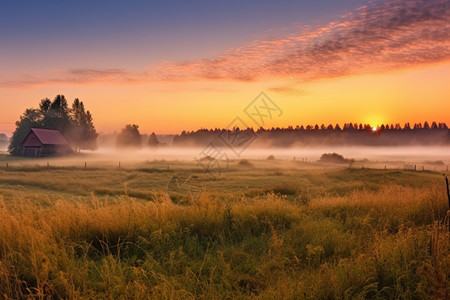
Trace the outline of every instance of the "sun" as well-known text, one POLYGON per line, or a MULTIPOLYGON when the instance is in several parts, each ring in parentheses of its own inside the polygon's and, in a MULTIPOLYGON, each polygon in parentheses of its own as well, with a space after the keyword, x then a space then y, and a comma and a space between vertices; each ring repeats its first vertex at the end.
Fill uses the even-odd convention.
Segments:
POLYGON ((378 130, 377 126, 372 126, 372 132, 376 132, 378 130))

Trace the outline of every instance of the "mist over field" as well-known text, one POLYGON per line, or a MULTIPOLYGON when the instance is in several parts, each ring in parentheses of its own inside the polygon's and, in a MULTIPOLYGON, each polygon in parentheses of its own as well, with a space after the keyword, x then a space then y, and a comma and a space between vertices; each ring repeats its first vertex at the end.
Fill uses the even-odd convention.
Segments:
POLYGON ((446 165, 450 164, 450 145, 442 145, 438 144, 424 145, 382 146, 338 145, 309 145, 277 146, 272 143, 257 138, 245 148, 234 149, 222 143, 217 145, 217 138, 202 141, 205 146, 177 145, 173 143, 175 135, 156 135, 161 146, 155 147, 146 147, 149 135, 143 133, 142 138, 143 147, 138 149, 119 149, 114 145, 116 134, 99 135, 99 148, 94 151, 84 151, 85 154, 89 154, 89 159, 124 161, 170 160, 181 160, 190 161, 203 158, 202 156, 209 155, 214 156, 207 151, 211 141, 219 153, 224 153, 229 160, 248 159, 264 160, 273 155, 275 159, 286 160, 293 160, 305 162, 313 162, 319 160, 323 153, 338 153, 349 159, 360 161, 369 160, 373 162, 412 163, 427 163, 431 165, 441 161, 446 165))
POLYGON ((5 135, 7 134, 4 134, 0 133, 0 151, 6 151, 9 143, 9 138, 5 135))
MULTIPOLYGON (((216 137, 210 140, 201 140, 205 146, 180 145, 174 142, 175 135, 157 135, 157 146, 149 146, 150 134, 142 134, 142 146, 135 148, 121 148, 116 146, 117 134, 101 134, 98 138, 98 148, 94 150, 83 150, 79 153, 64 156, 33 158, 26 158, 20 163, 25 164, 34 163, 38 165, 51 161, 58 165, 77 165, 83 162, 96 162, 114 165, 120 162, 125 164, 129 162, 137 165, 142 162, 158 160, 175 161, 195 161, 207 156, 215 157, 221 155, 222 159, 235 160, 245 159, 254 160, 264 160, 271 156, 278 160, 294 161, 308 163, 317 162, 324 153, 337 153, 350 160, 354 160, 354 165, 361 166, 365 164, 366 166, 379 167, 386 165, 392 168, 403 168, 403 164, 416 164, 424 166, 431 170, 438 170, 445 169, 450 163, 450 145, 442 145, 436 144, 426 145, 380 146, 346 145, 301 145, 297 143, 291 146, 282 145, 278 147, 271 141, 257 138, 243 148, 232 148, 216 137)), ((0 134, 0 153, 6 154, 10 138, 4 134, 0 134)))
MULTIPOLYGON (((276 159, 289 160, 301 160, 314 161, 319 159, 322 154, 335 152, 340 154, 347 158, 353 158, 357 160, 392 161, 418 162, 424 160, 440 160, 444 162, 450 162, 450 146, 436 146, 432 147, 418 146, 390 147, 361 147, 349 146, 333 147, 302 147, 280 148, 261 148, 251 147, 243 151, 239 156, 233 152, 230 148, 220 148, 220 150, 226 153, 228 159, 265 159, 272 154, 276 159)), ((166 147, 155 149, 123 150, 118 150, 114 148, 101 148, 95 151, 85 151, 95 157, 104 159, 136 160, 193 160, 196 158, 200 158, 205 148, 195 147, 166 147)))
MULTIPOLYGON (((270 157, 290 163, 294 166, 300 164, 314 168, 333 165, 345 167, 359 167, 403 169, 407 165, 417 165, 417 168, 423 168, 427 170, 443 171, 447 169, 450 164, 450 146, 443 146, 425 147, 421 146, 389 147, 333 147, 303 147, 281 148, 263 148, 249 147, 238 156, 229 148, 219 148, 223 160, 233 161, 238 160, 266 160, 270 157), (352 164, 327 164, 319 163, 320 157, 326 153, 337 153, 349 160, 353 160, 352 164)), ((50 157, 13 159, 5 155, 0 157, 0 161, 5 160, 10 161, 10 164, 27 165, 44 165, 48 162, 55 166, 82 166, 87 163, 91 166, 117 166, 121 163, 121 167, 138 167, 146 162, 155 161, 166 162, 174 167, 178 166, 176 161, 195 162, 207 156, 205 152, 206 148, 194 147, 179 147, 147 148, 131 150, 127 149, 118 149, 110 147, 106 147, 93 151, 83 151, 74 155, 50 157)), ((0 154, 6 152, 0 150, 0 154)), ((209 153, 213 158, 213 153, 209 153)))

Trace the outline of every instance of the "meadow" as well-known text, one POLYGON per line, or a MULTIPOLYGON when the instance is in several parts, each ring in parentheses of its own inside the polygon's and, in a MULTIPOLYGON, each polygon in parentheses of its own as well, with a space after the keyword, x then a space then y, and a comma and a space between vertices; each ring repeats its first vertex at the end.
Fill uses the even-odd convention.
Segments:
POLYGON ((18 165, 15 160, 9 160, 8 170, 3 162, 0 168, 0 294, 3 298, 132 299, 383 299, 444 299, 449 297, 450 249, 447 212, 448 206, 442 172, 338 167, 320 169, 302 162, 267 160, 230 161, 229 171, 215 177, 209 176, 191 162, 146 161, 129 167, 71 166, 36 165, 32 162, 18 165))

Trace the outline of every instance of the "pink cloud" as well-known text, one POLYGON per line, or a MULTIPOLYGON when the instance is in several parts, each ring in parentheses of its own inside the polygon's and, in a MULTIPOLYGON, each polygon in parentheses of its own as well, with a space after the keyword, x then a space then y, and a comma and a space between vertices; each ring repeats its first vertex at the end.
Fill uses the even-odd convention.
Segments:
POLYGON ((317 27, 302 26, 297 28, 295 33, 272 39, 254 41, 240 47, 230 49, 216 58, 181 62, 163 62, 151 67, 147 72, 135 73, 120 69, 108 69, 104 70, 82 69, 62 71, 47 77, 33 76, 23 76, 12 80, 0 79, 0 86, 21 85, 33 85, 57 83, 69 83, 82 84, 102 82, 125 83, 123 84, 161 81, 222 80, 253 81, 274 78, 286 78, 300 82, 359 74, 382 72, 442 62, 450 60, 450 5, 448 0, 389 0, 384 2, 361 7, 343 16, 339 20, 317 27))
POLYGON ((180 63, 170 62, 157 66, 155 73, 171 74, 178 79, 194 79, 198 78, 217 79, 253 80, 284 77, 303 81, 365 73, 380 72, 450 60, 450 6, 448 1, 444 0, 427 1, 423 0, 391 0, 362 7, 344 16, 339 20, 316 28, 300 27, 297 33, 271 40, 255 41, 241 47, 231 49, 216 59, 180 63))

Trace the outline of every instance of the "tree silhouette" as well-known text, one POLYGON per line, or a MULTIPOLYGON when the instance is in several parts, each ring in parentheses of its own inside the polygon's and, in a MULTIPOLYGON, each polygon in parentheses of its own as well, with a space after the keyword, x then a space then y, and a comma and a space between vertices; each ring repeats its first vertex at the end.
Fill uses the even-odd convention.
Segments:
POLYGON ((85 110, 83 102, 76 98, 73 103, 71 111, 72 123, 72 131, 70 135, 70 139, 72 143, 76 148, 77 152, 82 149, 89 150, 95 150, 97 146, 96 140, 98 135, 96 132, 95 127, 93 123, 92 116, 89 110, 87 111, 85 110))
POLYGON ((138 128, 139 128, 139 126, 135 124, 127 124, 121 131, 119 135, 117 136, 116 145, 119 148, 140 148, 142 145, 142 138, 138 128))
POLYGON ((149 138, 148 145, 150 147, 158 147, 160 143, 159 142, 157 138, 155 133, 153 131, 149 138))
POLYGON ((57 95, 52 102, 47 98, 40 100, 39 109, 26 109, 24 113, 16 123, 16 128, 13 134, 8 150, 13 155, 21 155, 22 151, 22 143, 31 128, 41 128, 59 130, 66 138, 77 150, 82 149, 95 149, 97 134, 93 122, 93 118, 89 111, 85 111, 84 104, 76 98, 70 110, 67 101, 63 95, 57 95))
MULTIPOLYGON (((50 105, 47 110, 40 110, 44 116, 43 123, 44 128, 59 130, 63 133, 65 133, 69 130, 71 125, 69 113, 69 109, 67 101, 63 95, 57 95, 50 105)), ((48 103, 48 99, 44 99, 41 103, 43 108, 47 108, 48 103)))
MULTIPOLYGON (((388 146, 411 145, 450 145, 450 133, 446 124, 433 122, 431 126, 424 125, 425 129, 419 122, 412 130, 410 123, 405 123, 403 129, 399 123, 393 124, 380 124, 376 131, 373 131, 373 127, 369 124, 345 123, 342 130, 339 124, 336 124, 335 128, 330 124, 327 128, 323 123, 320 127, 309 125, 296 125, 295 129, 291 126, 284 128, 273 128, 269 129, 259 128, 256 133, 258 138, 252 145, 266 147, 267 145, 279 147, 285 147, 292 146, 296 144, 305 146, 314 145, 358 145, 375 146, 384 145, 388 146)), ((237 130, 237 128, 214 130, 201 129, 197 131, 184 132, 174 137, 173 144, 178 146, 187 145, 205 146, 212 141, 219 146, 228 146, 218 136, 225 136, 236 136, 243 132, 254 131, 250 128, 237 130)))

